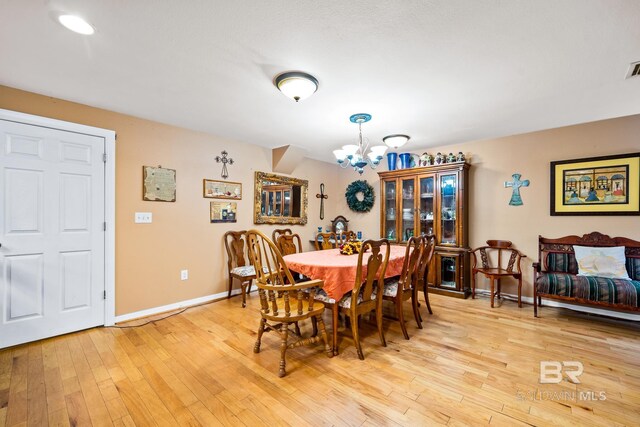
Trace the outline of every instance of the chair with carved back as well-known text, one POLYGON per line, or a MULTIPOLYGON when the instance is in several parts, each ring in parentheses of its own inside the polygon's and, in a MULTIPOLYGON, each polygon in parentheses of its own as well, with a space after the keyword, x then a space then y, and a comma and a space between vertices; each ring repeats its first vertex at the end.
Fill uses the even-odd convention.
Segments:
POLYGON ((361 250, 358 255, 356 278, 353 290, 337 303, 339 312, 349 317, 355 346, 360 359, 364 360, 359 334, 359 316, 375 311, 377 328, 382 346, 386 347, 382 321, 382 296, 377 298, 384 286, 384 278, 390 254, 390 245, 387 239, 367 240, 363 242, 361 250))
POLYGON ((280 252, 284 256, 302 252, 302 245, 300 236, 297 234, 282 234, 274 241, 280 252))
POLYGON ((351 231, 347 231, 345 232, 336 234, 337 240, 337 246, 339 246, 343 244, 348 242, 357 241, 357 236, 355 232, 351 231))
MULTIPOLYGON (((423 243, 421 255, 416 266, 415 283, 414 287, 415 291, 415 305, 418 306, 418 297, 417 292, 422 288, 425 301, 429 314, 433 314, 430 304, 428 290, 428 280, 429 266, 431 265, 435 250, 436 242, 435 235, 431 234, 426 234, 421 236, 423 243)), ((417 323, 420 330, 422 327, 421 323, 417 323)), ((418 312, 418 318, 422 321, 419 311, 418 312)))
POLYGON ((417 278, 417 268, 423 252, 425 243, 422 237, 412 237, 406 242, 406 247, 402 270, 400 275, 385 279, 383 297, 385 300, 392 301, 405 339, 409 338, 404 319, 403 302, 412 298, 412 306, 415 319, 419 328, 422 328, 418 308, 416 280, 417 278))
POLYGON ((277 229, 273 230, 272 235, 272 241, 277 244, 278 238, 282 235, 289 235, 293 234, 292 230, 288 228, 284 228, 286 229, 277 229))
POLYGON ((332 357, 333 353, 330 345, 322 317, 325 308, 324 304, 314 299, 315 290, 323 286, 323 280, 311 280, 296 284, 276 245, 258 230, 249 230, 247 236, 250 258, 256 267, 257 275, 256 279, 261 305, 261 319, 256 342, 254 348, 254 353, 259 353, 263 332, 274 331, 279 335, 281 341, 280 350, 279 377, 286 376, 286 351, 299 346, 314 344, 322 340, 324 344, 324 349, 328 357, 332 357), (289 344, 289 326, 308 319, 313 322, 313 332, 310 337, 304 338, 297 332, 299 339, 289 344))
POLYGON ((473 263, 471 275, 472 293, 472 299, 475 298, 476 282, 476 273, 481 273, 490 280, 490 289, 491 307, 494 308, 494 296, 501 297, 501 279, 507 277, 514 277, 518 282, 518 306, 522 307, 521 297, 522 287, 522 282, 521 259, 527 257, 519 251, 512 247, 512 242, 504 240, 487 240, 487 245, 473 249, 471 253, 473 256, 473 263), (478 264, 478 253, 480 254, 481 264, 478 264), (497 262, 494 263, 495 257, 497 251, 497 262), (507 264, 504 265, 505 259, 507 264))
POLYGON ((247 250, 246 239, 247 231, 244 230, 240 231, 229 231, 225 233, 223 238, 228 258, 227 262, 228 270, 228 278, 229 282, 228 289, 228 298, 231 297, 234 279, 239 280, 241 284, 242 302, 242 307, 246 307, 246 294, 250 292, 252 282, 256 277, 255 269, 251 262, 246 258, 247 250))
POLYGON ((329 233, 318 233, 315 238, 315 249, 320 250, 335 249, 337 246, 337 237, 335 233, 331 232, 329 233))

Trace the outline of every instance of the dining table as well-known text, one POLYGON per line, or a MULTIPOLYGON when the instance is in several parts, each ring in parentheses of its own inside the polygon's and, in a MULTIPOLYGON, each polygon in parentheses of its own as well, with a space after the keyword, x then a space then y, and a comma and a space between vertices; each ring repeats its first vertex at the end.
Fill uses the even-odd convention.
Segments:
MULTIPOLYGON (((283 257, 286 264, 289 269, 312 279, 321 279, 324 283, 323 289, 329 297, 337 301, 354 288, 357 272, 358 254, 348 255, 341 254, 339 249, 330 249, 317 251, 303 252, 287 255, 283 257)), ((396 276, 401 274, 405 256, 406 246, 391 245, 389 259, 385 274, 385 278, 396 276)), ((363 269, 363 277, 366 273, 366 257, 363 269)))

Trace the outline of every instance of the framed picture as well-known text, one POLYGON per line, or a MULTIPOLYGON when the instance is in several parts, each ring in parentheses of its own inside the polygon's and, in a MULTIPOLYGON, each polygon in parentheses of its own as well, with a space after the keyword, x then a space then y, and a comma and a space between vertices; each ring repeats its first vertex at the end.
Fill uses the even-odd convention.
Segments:
POLYGON ((627 154, 551 162, 550 171, 551 175, 550 186, 550 215, 640 215, 640 153, 627 154))
POLYGON ((237 222, 237 203, 233 202, 210 202, 210 223, 233 223, 237 222))
POLYGON ((242 198, 242 183, 203 179, 203 197, 208 198, 230 199, 241 200, 242 198))
POLYGON ((176 170, 172 169, 163 168, 160 166, 156 167, 150 166, 143 166, 143 201, 151 201, 176 202, 176 170))

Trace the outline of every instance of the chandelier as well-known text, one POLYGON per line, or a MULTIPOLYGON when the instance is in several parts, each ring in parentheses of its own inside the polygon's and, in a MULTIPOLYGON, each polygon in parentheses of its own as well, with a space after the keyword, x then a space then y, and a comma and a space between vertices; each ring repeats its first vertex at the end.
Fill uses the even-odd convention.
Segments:
POLYGON ((373 170, 379 165, 388 146, 380 145, 369 147, 368 141, 363 140, 361 124, 367 122, 372 119, 370 114, 361 113, 352 115, 349 120, 353 123, 357 123, 359 127, 359 137, 357 145, 353 144, 343 146, 342 149, 334 150, 333 153, 341 167, 345 168, 351 166, 360 174, 364 173, 364 169, 368 164, 373 170), (371 150, 367 153, 367 149, 371 150))

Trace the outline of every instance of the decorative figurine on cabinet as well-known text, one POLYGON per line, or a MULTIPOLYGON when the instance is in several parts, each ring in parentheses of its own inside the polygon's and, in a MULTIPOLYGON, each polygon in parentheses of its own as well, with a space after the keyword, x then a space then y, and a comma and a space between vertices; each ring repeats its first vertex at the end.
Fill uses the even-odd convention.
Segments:
POLYGON ((426 152, 420 156, 420 166, 429 166, 433 164, 433 156, 426 152))
POLYGON ((446 157, 446 163, 451 163, 455 162, 456 157, 450 152, 446 157))
POLYGON ((464 155, 463 152, 460 151, 457 155, 456 158, 456 162, 464 162, 466 160, 464 155))
POLYGON ((435 157, 434 162, 435 165, 439 165, 443 163, 445 159, 442 153, 438 152, 435 157))

